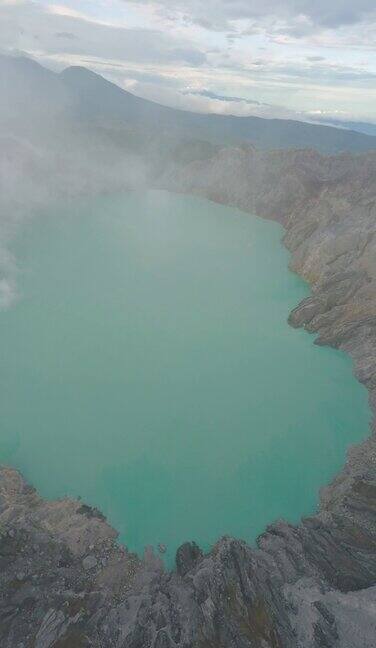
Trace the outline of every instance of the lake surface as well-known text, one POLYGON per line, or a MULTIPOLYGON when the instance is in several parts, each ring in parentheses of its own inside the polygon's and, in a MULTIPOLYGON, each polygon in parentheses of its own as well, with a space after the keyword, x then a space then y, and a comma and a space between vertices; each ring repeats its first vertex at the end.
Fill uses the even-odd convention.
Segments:
POLYGON ((206 549, 222 535, 231 534, 252 542, 268 523, 282 516, 293 523, 316 509, 319 488, 330 480, 343 464, 347 447, 367 436, 369 416, 366 391, 354 380, 350 359, 340 352, 314 346, 312 336, 287 326, 288 313, 308 292, 307 286, 288 269, 288 254, 280 242, 283 233, 281 226, 196 198, 154 192, 111 196, 76 202, 38 216, 22 230, 13 247, 20 265, 19 283, 21 298, 14 308, 0 314, 0 402, 1 418, 0 461, 17 466, 45 497, 81 496, 84 501, 101 509, 120 532, 120 538, 130 549, 142 552, 145 545, 167 544, 169 563, 180 543, 193 539, 206 549))

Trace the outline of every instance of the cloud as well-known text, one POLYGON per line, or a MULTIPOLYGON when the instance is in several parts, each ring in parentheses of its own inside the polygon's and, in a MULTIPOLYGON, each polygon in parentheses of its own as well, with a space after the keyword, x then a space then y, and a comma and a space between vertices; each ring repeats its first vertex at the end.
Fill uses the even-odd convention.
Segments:
POLYGON ((253 100, 249 100, 238 97, 222 95, 206 90, 201 91, 187 88, 179 88, 178 82, 169 86, 159 83, 158 78, 153 82, 149 82, 145 79, 128 81, 127 89, 136 95, 161 104, 194 112, 241 116, 243 117, 252 115, 267 118, 278 118, 305 119, 302 114, 279 106, 266 104, 253 100))
POLYGON ((180 61, 184 63, 189 64, 193 66, 198 66, 204 64, 206 60, 206 56, 203 52, 196 50, 188 48, 176 48, 171 50, 171 59, 176 61, 180 61))
POLYGON ((220 101, 235 103, 243 102, 249 105, 254 106, 260 106, 261 104, 260 102, 240 97, 221 95, 217 93, 207 90, 192 91, 187 90, 189 91, 185 91, 185 94, 197 95, 220 101))
POLYGON ((207 0, 109 0, 59 0, 58 5, 51 0, 5 2, 0 0, 0 34, 2 51, 21 52, 56 70, 71 65, 84 65, 126 88, 137 87, 137 91, 165 103, 187 109, 225 111, 246 114, 263 109, 285 114, 291 112, 303 113, 312 110, 329 110, 333 115, 338 108, 349 114, 353 104, 354 118, 367 120, 375 114, 376 24, 374 0, 359 0, 354 6, 347 0, 317 1, 299 0, 207 0))
POLYGON ((0 5, 1 40, 3 49, 17 48, 37 58, 48 57, 69 61, 84 55, 101 58, 126 60, 130 62, 144 62, 163 63, 176 62, 197 67, 205 62, 206 54, 182 39, 157 30, 117 26, 90 19, 82 14, 65 6, 53 5, 46 10, 30 1, 23 4, 0 5), (36 48, 36 37, 38 41, 36 48))
POLYGON ((70 32, 57 32, 54 34, 56 38, 61 38, 65 39, 72 40, 76 39, 78 37, 76 35, 70 32))
POLYGON ((17 292, 16 285, 14 281, 7 278, 0 278, 0 311, 7 310, 13 305, 17 298, 17 292))
MULTIPOLYGON (((264 22, 271 17, 282 20, 304 17, 314 26, 336 27, 356 23, 362 20, 366 16, 375 12, 375 5, 374 0, 359 0, 355 2, 351 0, 314 0, 260 0, 207 0, 203 2, 199 0, 144 0, 149 5, 156 7, 162 12, 168 12, 170 18, 172 12, 182 17, 186 22, 190 21, 206 29, 217 30, 226 30, 234 21, 245 20, 264 22)), ((142 0, 132 0, 139 4, 142 0)))
MULTIPOLYGON (((16 260, 15 258, 7 248, 9 235, 7 231, 7 226, 9 226, 9 218, 13 217, 8 215, 8 218, 0 218, 0 311, 9 309, 16 301, 18 296, 17 291, 17 280, 18 270, 16 260)), ((0 204, 2 201, 0 198, 0 204)))
POLYGON ((47 11, 52 14, 60 16, 64 16, 73 18, 84 19, 86 18, 84 14, 76 10, 65 5, 60 5, 52 4, 47 6, 47 11))

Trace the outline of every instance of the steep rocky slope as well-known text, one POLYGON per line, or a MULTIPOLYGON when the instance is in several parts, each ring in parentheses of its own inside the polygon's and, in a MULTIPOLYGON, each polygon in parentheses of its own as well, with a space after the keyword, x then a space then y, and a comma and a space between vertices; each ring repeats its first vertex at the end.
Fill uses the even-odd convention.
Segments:
MULTIPOLYGON (((116 546, 115 535, 98 511, 68 500, 57 502, 43 502, 14 469, 0 469, 0 645, 5 648, 94 647, 139 648, 374 648, 376 631, 376 437, 372 434, 366 442, 351 451, 346 467, 322 493, 320 511, 294 528, 281 520, 267 529, 253 549, 237 539, 223 538, 206 557, 195 544, 185 544, 177 552, 177 571, 164 573, 159 559, 148 550, 143 561, 116 546)), ((250 147, 218 151, 212 158, 189 163, 165 175, 157 184, 176 191, 195 193, 282 222, 286 229, 285 243, 292 253, 291 266, 311 284, 313 294, 296 307, 290 317, 291 324, 317 333, 316 343, 329 344, 346 350, 354 359, 356 375, 369 389, 371 404, 376 411, 376 153, 354 156, 323 157, 313 152, 259 152, 250 147)))
POLYGON ((328 344, 346 350, 354 358, 356 375, 370 390, 371 401, 375 400, 376 378, 376 152, 356 156, 344 154, 331 157, 320 156, 316 151, 284 151, 262 152, 250 147, 223 150, 207 161, 194 162, 167 175, 163 180, 163 185, 173 190, 201 195, 218 202, 232 205, 251 213, 281 222, 287 231, 283 241, 292 254, 290 266, 311 285, 312 295, 301 303, 291 314, 290 323, 295 326, 304 326, 308 331, 318 333, 317 344, 328 344))

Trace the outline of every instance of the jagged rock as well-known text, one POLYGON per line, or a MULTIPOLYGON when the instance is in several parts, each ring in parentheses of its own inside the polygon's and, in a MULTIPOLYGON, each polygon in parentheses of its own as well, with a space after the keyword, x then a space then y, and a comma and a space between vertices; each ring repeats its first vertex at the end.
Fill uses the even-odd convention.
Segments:
POLYGON ((50 648, 64 631, 65 617, 61 610, 50 609, 43 618, 41 626, 36 636, 35 643, 35 648, 50 648))
POLYGON ((97 560, 95 556, 93 555, 88 555, 90 556, 86 556, 83 560, 82 563, 85 570, 89 570, 95 568, 97 565, 97 560))
POLYGON ((305 326, 311 322, 318 314, 324 313, 326 308, 324 302, 322 302, 313 296, 305 298, 295 309, 293 309, 289 316, 288 321, 291 326, 298 327, 305 326))
POLYGON ((202 556, 203 554, 201 550, 195 542, 187 542, 180 546, 177 551, 176 556, 176 563, 177 571, 181 576, 185 576, 192 568, 202 556))

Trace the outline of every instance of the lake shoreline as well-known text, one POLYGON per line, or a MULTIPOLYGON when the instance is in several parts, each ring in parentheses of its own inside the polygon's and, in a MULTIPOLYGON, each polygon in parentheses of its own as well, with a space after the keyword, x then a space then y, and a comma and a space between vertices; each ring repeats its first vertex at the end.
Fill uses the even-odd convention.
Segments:
MULTIPOLYGON (((295 527, 282 522, 271 525, 259 539, 257 550, 231 538, 221 539, 208 555, 204 556, 191 544, 184 545, 178 552, 178 573, 162 573, 159 561, 150 555, 144 564, 126 555, 114 578, 101 576, 106 567, 96 556, 84 564, 82 555, 66 567, 78 587, 73 600, 84 612, 75 615, 62 609, 67 584, 56 576, 53 595, 48 595, 50 611, 38 625, 40 637, 97 636, 109 646, 117 646, 120 628, 129 648, 187 646, 235 646, 239 648, 262 645, 285 648, 338 645, 351 648, 359 642, 371 647, 374 635, 373 606, 376 600, 376 577, 374 512, 376 503, 376 439, 374 433, 362 444, 352 449, 345 467, 322 492, 320 512, 295 527), (357 623, 348 623, 348 609, 359 615, 357 623), (93 601, 92 591, 100 592, 97 601, 93 601)), ((272 218, 278 207, 286 229, 285 243, 293 255, 291 267, 314 286, 313 294, 293 311, 289 323, 320 334, 317 342, 341 348, 351 355, 355 364, 355 375, 369 389, 371 409, 376 412, 376 368, 375 305, 368 297, 374 293, 373 257, 375 253, 374 214, 371 179, 354 156, 331 158, 322 172, 323 158, 310 152, 282 152, 281 165, 291 164, 288 175, 280 171, 279 192, 262 198, 268 206, 263 215, 260 205, 257 214, 272 218), (298 177, 294 204, 281 204, 281 191, 285 196, 293 177, 298 177), (344 191, 344 182, 348 183, 349 165, 354 175, 354 184, 344 191), (323 276, 322 268, 332 270, 323 276)), ((15 472, 4 469, 0 472, 2 520, 6 525, 2 541, 12 545, 16 534, 21 552, 32 537, 37 548, 53 545, 48 555, 54 573, 58 574, 62 544, 69 548, 63 518, 55 530, 40 517, 41 535, 36 534, 33 515, 38 508, 29 489, 15 472)), ((241 192, 241 180, 249 177, 249 155, 255 165, 257 154, 237 150, 222 153, 220 158, 185 168, 183 179, 171 177, 163 183, 176 191, 197 193, 211 199, 253 209, 258 197, 241 192), (215 196, 213 182, 217 186, 220 178, 222 196, 215 196)), ((80 515, 95 525, 94 542, 84 546, 84 551, 97 553, 103 533, 102 522, 86 510, 80 515)), ((40 574, 38 584, 41 600, 47 601, 47 585, 42 566, 37 560, 31 570, 40 574)), ((36 626, 31 613, 25 612, 19 630, 36 626)), ((27 587, 32 576, 22 569, 22 556, 18 582, 27 587)), ((259 188, 265 192, 270 182, 266 174, 259 188)), ((49 507, 49 516, 56 503, 40 504, 49 507)))
POLYGON ((288 327, 287 317, 293 306, 308 295, 307 285, 287 269, 288 254, 281 243, 282 226, 202 199, 153 191, 146 194, 118 194, 57 206, 32 222, 14 243, 13 253, 19 260, 21 301, 0 319, 2 392, 0 398, 4 429, 0 445, 3 462, 18 468, 45 499, 80 496, 85 503, 101 509, 128 550, 143 555, 145 546, 163 544, 167 548, 162 556, 167 567, 174 567, 176 549, 190 537, 206 552, 224 534, 253 543, 278 516, 293 524, 317 510, 319 488, 336 474, 344 460, 348 445, 364 439, 370 417, 365 390, 353 381, 350 361, 343 353, 315 347, 309 337, 288 327))

